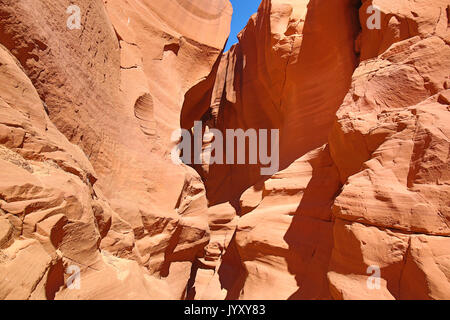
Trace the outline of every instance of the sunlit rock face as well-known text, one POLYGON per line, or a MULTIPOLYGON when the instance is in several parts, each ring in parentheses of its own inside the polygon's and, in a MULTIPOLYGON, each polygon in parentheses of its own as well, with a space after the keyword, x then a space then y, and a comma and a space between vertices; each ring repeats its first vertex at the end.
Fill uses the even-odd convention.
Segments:
POLYGON ((195 171, 185 166, 175 166, 170 159, 172 130, 179 128, 180 113, 185 92, 208 75, 222 51, 229 33, 232 9, 228 1, 214 1, 214 10, 203 1, 86 1, 5 1, 0 2, 0 38, 4 60, 0 66, 9 70, 2 73, 1 96, 5 106, 2 110, 2 159, 16 159, 20 174, 2 165, 2 184, 6 184, 1 199, 2 216, 14 217, 14 227, 2 222, 2 241, 12 246, 2 256, 2 276, 17 267, 21 260, 13 260, 23 255, 23 259, 34 256, 41 270, 29 275, 26 288, 19 292, 12 288, 27 274, 27 269, 0 285, 3 298, 36 298, 32 290, 50 290, 49 298, 69 298, 182 298, 190 273, 190 264, 208 235, 206 199, 198 217, 189 217, 189 210, 179 211, 177 203, 185 182, 196 178, 195 171), (81 266, 82 290, 68 290, 63 285, 64 270, 72 263, 81 266), (28 160, 40 161, 51 169, 47 154, 51 152, 56 167, 42 179, 37 171, 20 169, 28 160), (38 237, 49 238, 54 224, 57 236, 64 239, 42 249, 38 237), (81 17, 80 28, 68 28, 75 13, 70 5, 77 5, 81 17), (30 220, 29 233, 21 233, 22 226, 36 210, 35 218, 30 220), (41 277, 52 270, 57 267, 57 273, 45 280, 41 277), (23 142, 38 134, 38 143, 23 142), (14 241, 34 241, 32 245, 16 243, 14 241), (25 78, 21 86, 16 78, 25 78), (71 226, 64 235, 65 226, 71 226), (42 222, 44 231, 38 226, 42 222))
MULTIPOLYGON (((450 299, 450 168, 449 161, 450 47, 450 6, 447 0, 264 0, 239 36, 239 43, 223 54, 233 10, 228 0, 82 0, 0 1, 0 299, 450 299), (279 163, 273 175, 261 175, 262 164, 173 164, 170 153, 177 142, 171 138, 175 129, 183 128, 191 131, 195 121, 203 121, 202 133, 215 129, 279 129, 279 163)), ((203 152, 212 142, 204 138, 203 152)))
POLYGON ((450 120, 448 99, 450 60, 448 17, 448 1, 400 1, 393 3, 386 1, 364 1, 360 14, 361 21, 367 17, 363 14, 369 5, 375 5, 381 10, 381 30, 373 34, 364 24, 356 45, 361 54, 361 61, 353 76, 351 87, 338 111, 329 140, 331 156, 338 169, 343 188, 335 199, 332 208, 334 218, 334 244, 328 275, 333 298, 345 299, 368 298, 423 299, 448 299, 450 295, 448 264, 450 220, 449 201, 449 130, 446 124, 450 120), (366 290, 367 269, 371 264, 381 268, 381 290, 366 290))

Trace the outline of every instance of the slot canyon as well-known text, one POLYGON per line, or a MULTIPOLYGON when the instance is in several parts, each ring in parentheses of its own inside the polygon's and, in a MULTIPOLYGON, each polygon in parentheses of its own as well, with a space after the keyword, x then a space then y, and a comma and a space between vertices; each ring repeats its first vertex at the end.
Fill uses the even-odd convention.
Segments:
MULTIPOLYGON (((450 299, 450 0, 263 0, 238 36, 239 41, 226 51, 234 9, 228 0, 0 0, 0 299, 61 300, 71 299, 260 300, 450 299), (260 175, 262 164, 173 163, 171 151, 177 146, 172 132, 182 129, 192 132, 195 121, 202 121, 202 135, 212 130, 279 129, 279 169, 274 175, 260 175), (79 267, 80 287, 73 291, 68 285, 68 267, 79 267), (80 28, 68 28, 71 4, 80 8, 80 28), (368 28, 370 6, 380 11, 380 28, 368 28), (374 265, 379 271, 378 288, 368 286, 374 265)), ((201 151, 208 150, 212 140, 202 139, 201 151)))

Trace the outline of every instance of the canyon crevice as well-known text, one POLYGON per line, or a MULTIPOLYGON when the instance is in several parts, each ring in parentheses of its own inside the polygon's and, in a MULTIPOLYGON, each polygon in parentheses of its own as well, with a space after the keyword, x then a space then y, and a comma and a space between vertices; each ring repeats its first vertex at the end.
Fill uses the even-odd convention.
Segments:
MULTIPOLYGON (((81 29, 67 28, 69 0, 0 0, 0 299, 450 299, 450 4, 448 0, 264 0, 239 35, 239 42, 224 53, 233 10, 229 0, 76 0, 81 14, 81 29), (193 133, 194 121, 203 121, 202 136, 213 129, 279 129, 279 171, 271 176, 260 176, 261 164, 174 164, 171 159, 174 131, 181 128, 193 133), (381 29, 368 29, 369 5, 380 10, 381 29), (67 285, 71 265, 80 268, 80 288, 72 289, 67 285), (380 270, 380 286, 375 289, 368 287, 373 266, 380 270)), ((211 140, 203 139, 202 151, 210 149, 211 140)))

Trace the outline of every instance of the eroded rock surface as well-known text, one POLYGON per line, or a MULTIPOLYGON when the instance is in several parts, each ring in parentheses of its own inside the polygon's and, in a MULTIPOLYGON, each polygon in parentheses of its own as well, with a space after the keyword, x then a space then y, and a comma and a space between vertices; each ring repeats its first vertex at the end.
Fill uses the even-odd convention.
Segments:
MULTIPOLYGON (((263 0, 230 51, 222 53, 229 31, 232 9, 228 0, 79 0, 81 28, 67 28, 69 0, 26 1, 0 0, 0 299, 450 299, 450 129, 450 3, 446 0, 263 0), (172 133, 177 128, 192 130, 195 121, 203 121, 204 129, 280 129, 279 166, 272 176, 260 176, 261 165, 176 165, 171 161, 172 133), (380 12, 380 29, 368 28, 369 5, 380 12), (72 281, 78 269, 81 277, 78 285, 72 281), (380 277, 378 283, 371 277, 378 269, 380 277)), ((205 139, 204 151, 212 141, 205 139)))
MULTIPOLYGON (((68 29, 67 22, 74 11, 66 11, 72 3, 68 1, 5 1, 0 2, 0 41, 2 45, 2 104, 1 129, 2 189, 1 198, 2 229, 2 273, 1 292, 3 298, 41 298, 49 286, 48 298, 68 298, 183 298, 193 258, 208 234, 208 220, 204 214, 185 221, 178 210, 177 202, 186 180, 195 179, 196 172, 185 166, 175 166, 170 159, 171 132, 179 126, 179 116, 185 92, 209 74, 227 39, 232 10, 230 3, 225 0, 215 1, 214 10, 207 6, 205 1, 133 1, 125 4, 120 1, 81 0, 76 3, 80 10, 81 28, 68 29), (71 291, 64 287, 68 276, 63 273, 71 263, 81 267, 81 289, 71 291), (3 282, 3 276, 19 266, 21 252, 40 268, 34 276, 26 270, 3 282), (22 276, 32 277, 20 293, 14 287, 22 276), (57 268, 57 273, 46 279, 51 268, 57 268), (198 238, 201 245, 191 243, 198 238), (179 250, 188 253, 176 256, 179 250)), ((207 211, 206 201, 201 210, 207 211)))
POLYGON ((448 176, 449 168, 448 97, 449 57, 448 1, 362 1, 263 1, 257 14, 252 17, 240 36, 240 42, 224 55, 216 72, 214 85, 207 91, 201 86, 192 88, 187 98, 204 96, 195 100, 185 100, 181 125, 191 126, 193 111, 205 113, 196 119, 208 119, 205 130, 233 128, 280 128, 280 172, 267 179, 261 179, 258 166, 204 165, 197 168, 204 180, 210 204, 229 202, 237 208, 239 217, 234 237, 222 259, 219 270, 234 270, 232 284, 222 276, 222 287, 228 290, 227 298, 318 299, 445 299, 449 297, 448 246, 442 245, 438 254, 436 244, 448 242, 449 212, 448 176), (369 5, 380 11, 380 29, 368 29, 369 5), (375 269, 382 277, 374 290, 369 284, 375 269))

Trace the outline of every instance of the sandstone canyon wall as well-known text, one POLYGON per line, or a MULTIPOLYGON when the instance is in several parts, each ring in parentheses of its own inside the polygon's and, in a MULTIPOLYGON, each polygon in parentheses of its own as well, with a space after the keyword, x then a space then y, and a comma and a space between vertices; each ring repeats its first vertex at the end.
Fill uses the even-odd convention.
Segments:
MULTIPOLYGON (((228 0, 22 0, 0 0, 0 299, 450 299, 450 112, 450 2, 446 0, 264 0, 239 36, 239 43, 223 54, 233 10, 228 0), (172 132, 180 127, 191 131, 195 121, 203 121, 202 135, 212 129, 279 129, 279 169, 273 176, 260 176, 261 165, 215 164, 192 165, 171 163, 172 132), (81 9, 81 29, 67 29, 68 7, 75 4, 81 9), (380 29, 368 29, 369 5, 380 10, 380 29), (67 284, 72 266, 80 268, 80 287, 72 290, 67 284), (372 290, 367 284, 372 266, 380 269, 380 287, 372 290)), ((204 139, 202 148, 207 150, 212 141, 204 139)))

